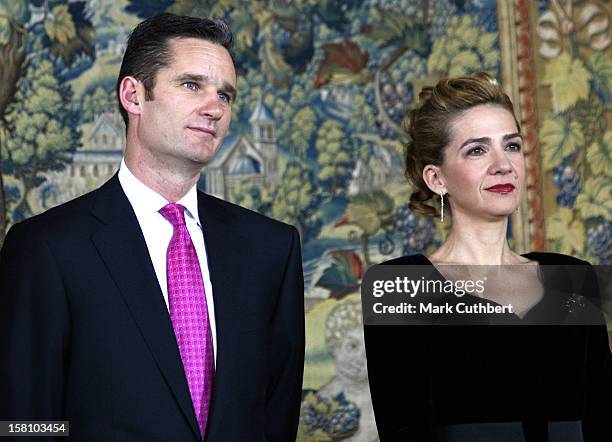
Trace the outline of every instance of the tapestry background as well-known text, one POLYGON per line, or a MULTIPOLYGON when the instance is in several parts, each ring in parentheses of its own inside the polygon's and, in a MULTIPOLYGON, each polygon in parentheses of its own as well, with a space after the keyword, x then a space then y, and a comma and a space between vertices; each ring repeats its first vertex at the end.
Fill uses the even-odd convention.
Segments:
MULTIPOLYGON (((517 214, 513 215, 509 237, 516 251, 538 250, 566 253, 603 265, 612 264, 612 159, 612 72, 609 1, 551 0, 293 0, 159 0, 88 0, 0 0, 0 243, 8 226, 99 186, 117 171, 124 146, 124 127, 116 109, 114 87, 129 30, 143 18, 163 11, 228 18, 237 38, 238 95, 230 134, 216 157, 203 171, 200 187, 209 192, 296 226, 301 233, 306 284, 307 338, 304 396, 299 441, 351 440, 368 442, 377 440, 368 391, 358 289, 367 266, 398 255, 429 251, 443 240, 444 224, 412 214, 406 205, 411 191, 403 177, 401 117, 416 103, 417 91, 442 77, 485 71, 497 76, 515 103, 526 141, 529 192, 517 214)), ((605 301, 607 314, 612 313, 612 300, 605 301)))

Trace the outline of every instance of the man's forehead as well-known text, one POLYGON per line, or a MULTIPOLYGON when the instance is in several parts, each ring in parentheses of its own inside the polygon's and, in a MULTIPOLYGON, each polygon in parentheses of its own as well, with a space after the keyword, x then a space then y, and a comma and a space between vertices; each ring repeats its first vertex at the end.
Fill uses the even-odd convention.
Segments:
POLYGON ((170 49, 171 55, 176 56, 186 55, 192 52, 198 52, 207 53, 213 56, 218 57, 221 59, 225 59, 233 65, 233 61, 229 52, 225 47, 219 44, 202 38, 188 37, 173 37, 168 40, 168 46, 170 49))
POLYGON ((209 77, 210 67, 214 65, 220 73, 226 73, 224 80, 235 84, 236 78, 235 68, 229 51, 223 46, 204 39, 188 37, 184 38, 178 38, 174 37, 169 40, 170 56, 169 58, 170 64, 164 68, 169 71, 173 71, 177 76, 187 72, 204 76, 209 77))

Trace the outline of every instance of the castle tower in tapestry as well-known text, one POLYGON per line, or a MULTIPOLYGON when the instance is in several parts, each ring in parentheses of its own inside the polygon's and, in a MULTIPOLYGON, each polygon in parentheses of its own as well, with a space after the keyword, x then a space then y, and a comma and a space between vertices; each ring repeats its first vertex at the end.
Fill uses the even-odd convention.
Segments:
POLYGON ((255 147, 263 155, 265 163, 264 167, 267 179, 271 181, 275 181, 278 174, 278 157, 275 122, 263 102, 261 95, 249 120, 252 130, 252 136, 255 147))
POLYGON ((279 177, 278 166, 278 148, 276 134, 276 123, 271 113, 265 106, 260 97, 249 119, 251 133, 247 135, 240 134, 226 137, 221 147, 213 159, 204 169, 204 190, 211 194, 227 200, 232 200, 234 190, 240 182, 247 180, 259 187, 266 183, 277 182, 279 177))

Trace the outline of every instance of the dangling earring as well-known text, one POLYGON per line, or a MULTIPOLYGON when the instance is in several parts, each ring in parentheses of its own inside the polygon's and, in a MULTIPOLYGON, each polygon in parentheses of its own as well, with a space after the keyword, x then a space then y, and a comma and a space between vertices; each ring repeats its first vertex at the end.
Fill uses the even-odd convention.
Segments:
POLYGON ((444 222, 444 194, 441 190, 440 195, 440 219, 443 224, 444 222))

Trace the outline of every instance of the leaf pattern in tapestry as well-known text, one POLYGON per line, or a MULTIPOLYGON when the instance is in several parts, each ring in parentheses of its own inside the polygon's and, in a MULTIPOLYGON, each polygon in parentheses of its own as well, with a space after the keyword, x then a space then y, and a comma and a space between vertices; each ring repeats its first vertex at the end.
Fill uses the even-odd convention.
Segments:
POLYGON ((605 177, 598 176, 587 179, 584 186, 583 191, 577 198, 576 203, 576 207, 580 210, 581 214, 584 219, 602 217, 607 220, 612 220, 612 184, 610 180, 605 177))
POLYGON ((45 30, 50 38, 61 44, 65 44, 72 38, 76 37, 76 31, 74 22, 71 15, 68 10, 68 5, 58 5, 53 8, 44 23, 45 30))
POLYGON ((583 246, 585 239, 585 235, 584 226, 579 219, 574 219, 574 214, 571 208, 560 207, 556 213, 547 220, 546 229, 548 238, 553 240, 554 245, 557 252, 568 254, 581 254, 583 250, 583 246))
POLYGON ((567 53, 563 53, 559 57, 552 60, 546 65, 545 73, 542 84, 550 86, 551 90, 553 107, 556 113, 565 111, 576 103, 579 99, 588 97, 590 88, 589 83, 591 75, 580 58, 571 58, 567 53))
POLYGON ((608 177, 612 177, 612 161, 610 148, 612 147, 612 131, 608 131, 605 135, 603 140, 598 140, 589 147, 587 151, 587 161, 594 175, 607 175, 608 177))
POLYGON ((591 57, 587 66, 591 72, 593 88, 603 100, 608 105, 612 104, 612 59, 604 53, 596 52, 591 57))
POLYGON ((497 34, 483 32, 474 22, 472 17, 468 15, 453 17, 451 26, 443 37, 436 40, 433 45, 432 53, 428 61, 428 72, 443 72, 452 77, 470 74, 476 71, 483 71, 496 75, 499 58, 499 52, 497 48, 497 34))
POLYGON ((544 170, 551 170, 560 163, 568 156, 575 152, 578 149, 584 146, 584 136, 581 130, 579 123, 574 121, 569 124, 563 115, 551 117, 544 121, 540 130, 540 140, 542 144, 544 170))

